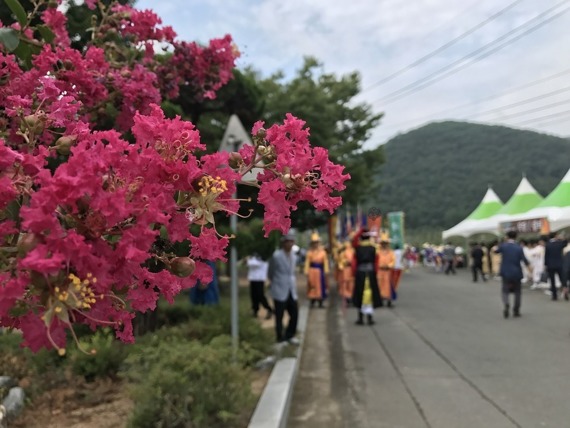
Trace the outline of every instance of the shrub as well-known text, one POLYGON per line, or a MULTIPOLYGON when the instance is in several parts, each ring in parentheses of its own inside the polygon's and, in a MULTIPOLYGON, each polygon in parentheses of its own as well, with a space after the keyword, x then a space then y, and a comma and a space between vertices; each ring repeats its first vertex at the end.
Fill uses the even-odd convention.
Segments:
POLYGON ((129 423, 131 428, 146 428, 219 427, 238 426, 243 423, 241 409, 253 403, 248 370, 244 370, 240 364, 231 364, 232 354, 229 337, 223 336, 214 339, 206 345, 196 341, 181 341, 175 337, 165 338, 157 343, 155 347, 144 347, 144 353, 134 351, 127 359, 129 378, 137 384, 132 389, 132 396, 135 403, 135 409, 129 423))
POLYGON ((22 338, 20 334, 9 332, 0 333, 0 375, 9 376, 17 380, 30 376, 33 372, 28 363, 27 352, 19 346, 22 341, 22 338))
POLYGON ((126 347, 115 339, 111 329, 103 329, 95 333, 95 335, 81 339, 80 343, 82 347, 88 352, 95 349, 95 354, 86 354, 78 349, 74 349, 70 355, 71 365, 73 372, 78 375, 84 376, 86 380, 91 381, 97 377, 116 377, 117 374, 127 355, 127 351, 126 347))
POLYGON ((157 310, 159 326, 168 325, 170 326, 179 324, 189 320, 193 313, 193 308, 186 291, 176 298, 173 304, 169 304, 166 300, 162 299, 159 301, 157 310))
MULTIPOLYGON (((197 340, 203 343, 208 343, 217 336, 229 334, 231 330, 231 313, 229 302, 224 301, 219 305, 198 306, 192 305, 185 299, 177 299, 173 305, 164 304, 160 306, 159 318, 161 325, 174 326, 167 329, 162 329, 154 333, 159 339, 169 335, 188 340, 197 340)), ((247 349, 251 358, 247 360, 247 365, 253 363, 270 351, 270 347, 273 342, 273 336, 272 332, 262 328, 258 321, 250 316, 246 308, 241 307, 239 325, 240 348, 247 349)), ((153 340, 149 337, 141 340, 153 340)))

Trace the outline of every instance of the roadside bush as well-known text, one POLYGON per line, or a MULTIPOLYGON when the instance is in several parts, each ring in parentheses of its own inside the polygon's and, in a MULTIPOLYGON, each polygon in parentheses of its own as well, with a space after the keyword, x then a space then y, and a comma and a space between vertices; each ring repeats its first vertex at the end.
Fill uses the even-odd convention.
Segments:
MULTIPOLYGON (((203 343, 208 343, 217 336, 228 334, 231 330, 231 310, 228 302, 224 301, 219 305, 199 306, 188 304, 184 301, 177 301, 172 305, 166 304, 160 307, 160 318, 166 322, 160 324, 171 326, 167 329, 160 329, 154 333, 140 339, 144 341, 151 340, 153 336, 160 338, 167 336, 174 336, 188 340, 197 340, 203 343)), ((248 359, 247 365, 254 363, 256 358, 261 358, 270 352, 270 348, 273 342, 273 332, 262 328, 258 321, 250 316, 247 310, 240 311, 239 326, 240 347, 257 351, 249 353, 252 359, 248 359)))
POLYGON ((9 332, 0 333, 0 376, 9 376, 17 380, 19 380, 30 376, 33 374, 33 370, 28 363, 27 353, 20 345, 22 338, 20 334, 9 332))
POLYGON ((187 292, 183 292, 180 296, 177 297, 173 304, 169 304, 166 300, 160 300, 158 304, 157 314, 158 318, 158 325, 162 326, 166 325, 171 326, 180 324, 189 320, 193 313, 193 307, 190 302, 187 292))
POLYGON ((232 364, 232 353, 229 336, 222 336, 214 339, 206 345, 196 341, 181 341, 175 337, 166 338, 158 342, 155 347, 137 347, 127 359, 128 376, 133 383, 132 396, 136 406, 128 425, 133 428, 183 428, 190 427, 197 428, 206 427, 210 428, 240 426, 244 423, 241 412, 244 407, 252 404, 253 399, 248 371, 243 369, 242 364, 232 364))
POLYGON ((110 329, 103 329, 98 331, 92 336, 85 336, 80 342, 81 346, 88 352, 95 350, 95 354, 87 354, 76 348, 72 352, 70 356, 72 370, 75 374, 83 376, 87 381, 91 381, 98 377, 108 377, 115 378, 128 353, 126 346, 116 340, 113 333, 110 329))

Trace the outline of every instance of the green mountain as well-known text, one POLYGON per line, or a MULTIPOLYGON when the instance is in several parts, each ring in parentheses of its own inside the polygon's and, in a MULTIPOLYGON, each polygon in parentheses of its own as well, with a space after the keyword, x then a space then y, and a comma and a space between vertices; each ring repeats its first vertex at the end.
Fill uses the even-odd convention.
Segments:
POLYGON ((549 135, 499 126, 492 126, 472 123, 447 121, 430 124, 392 138, 384 147, 386 161, 376 178, 381 187, 371 197, 370 204, 380 208, 384 212, 399 210, 406 212, 406 225, 410 228, 449 228, 463 219, 473 211, 481 200, 490 184, 504 203, 510 198, 524 174, 543 197, 549 194, 561 180, 570 167, 570 140, 549 135))

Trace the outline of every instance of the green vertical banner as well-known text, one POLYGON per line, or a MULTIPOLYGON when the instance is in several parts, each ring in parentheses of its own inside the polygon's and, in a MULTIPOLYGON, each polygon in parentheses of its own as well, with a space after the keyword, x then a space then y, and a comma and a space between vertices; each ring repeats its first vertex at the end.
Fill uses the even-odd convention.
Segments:
POLYGON ((400 249, 404 247, 404 212, 391 212, 387 214, 388 220, 389 233, 391 242, 391 247, 394 248, 398 245, 400 249))

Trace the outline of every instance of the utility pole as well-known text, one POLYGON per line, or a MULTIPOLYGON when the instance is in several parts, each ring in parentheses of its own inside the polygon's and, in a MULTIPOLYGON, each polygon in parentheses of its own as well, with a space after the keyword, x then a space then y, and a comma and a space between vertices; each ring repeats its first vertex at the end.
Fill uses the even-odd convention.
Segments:
MULTIPOLYGON (((239 306, 238 301, 239 297, 238 288, 237 257, 237 250, 234 242, 232 242, 230 252, 230 268, 231 290, 231 332, 233 355, 234 362, 237 360, 237 353, 239 345, 239 306)), ((232 133, 228 137, 228 142, 231 146, 234 152, 237 152, 241 143, 232 133)), ((235 236, 237 235, 237 214, 232 214, 230 218, 230 226, 232 234, 235 236)), ((232 198, 237 199, 237 185, 234 194, 232 198)))
MULTIPOLYGON (((234 361, 237 360, 237 353, 239 345, 239 293, 237 265, 238 256, 236 247, 233 241, 230 248, 230 277, 231 299, 231 333, 234 361)), ((237 152, 245 145, 253 145, 250 136, 246 131, 238 117, 235 114, 230 117, 220 145, 220 151, 233 152, 237 152)), ((251 181, 255 180, 260 170, 255 168, 242 177, 242 181, 251 181)), ((237 235, 237 215, 233 213, 230 217, 230 226, 232 234, 237 235)), ((237 185, 233 198, 237 199, 237 185)))

